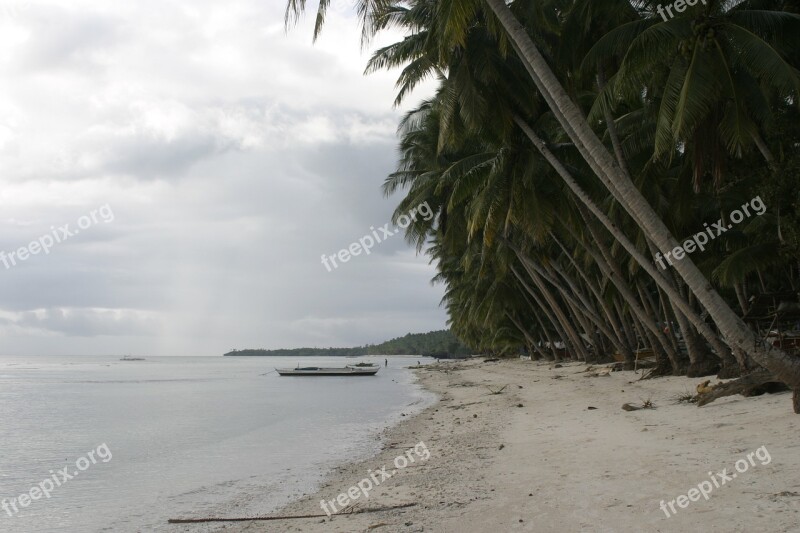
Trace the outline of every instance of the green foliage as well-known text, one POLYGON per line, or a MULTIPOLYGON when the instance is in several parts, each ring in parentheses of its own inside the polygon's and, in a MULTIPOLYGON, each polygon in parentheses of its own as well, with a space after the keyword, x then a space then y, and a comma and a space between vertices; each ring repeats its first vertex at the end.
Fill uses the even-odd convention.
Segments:
MULTIPOLYGON (((652 348, 659 368, 686 369, 662 327, 680 320, 669 300, 679 292, 689 299, 680 335, 717 340, 695 295, 706 286, 676 276, 672 297, 642 268, 664 232, 642 229, 630 201, 631 214, 610 196, 609 171, 573 132, 585 122, 556 116, 568 107, 551 87, 541 94, 547 69, 524 64, 495 17, 506 7, 529 37, 564 90, 608 150, 673 236, 686 239, 759 195, 768 209, 762 216, 751 216, 693 253, 691 257, 733 310, 763 292, 797 292, 800 282, 800 194, 796 183, 800 165, 799 1, 753 0, 701 3, 665 21, 657 13, 656 0, 518 0, 502 3, 496 0, 356 0, 366 34, 391 25, 405 32, 401 41, 375 51, 366 71, 399 67, 397 105, 424 79, 438 79, 437 92, 407 114, 400 125, 399 168, 384 182, 383 193, 402 195, 394 217, 425 201, 436 215, 429 220, 418 220, 406 229, 406 240, 431 258, 438 270, 433 282, 444 284, 450 331, 477 350, 506 355, 526 351, 534 357, 587 357, 620 350, 630 362, 637 348, 652 348)), ((289 0, 290 12, 302 11, 304 0, 289 0)), ((720 354, 731 351, 717 342, 713 349, 720 354)))
POLYGON ((472 355, 473 351, 462 343, 448 330, 417 334, 410 334, 375 345, 351 348, 315 348, 281 349, 274 350, 256 349, 234 350, 223 355, 228 356, 293 356, 297 357, 316 356, 353 356, 376 355, 415 355, 442 358, 451 358, 472 355))

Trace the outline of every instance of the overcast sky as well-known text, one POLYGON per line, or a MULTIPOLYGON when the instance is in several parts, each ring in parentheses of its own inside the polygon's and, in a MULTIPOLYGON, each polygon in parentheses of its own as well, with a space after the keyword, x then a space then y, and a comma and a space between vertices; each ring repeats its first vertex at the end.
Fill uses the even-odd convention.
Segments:
MULTIPOLYGON (((357 25, 347 2, 336 2, 321 40, 311 45, 311 17, 287 35, 283 26, 284 0, 138 0, 129 3, 98 0, 0 0, 0 249, 6 254, 0 265, 0 354, 97 354, 218 355, 232 348, 358 345, 445 327, 446 315, 439 305, 443 288, 430 286, 433 268, 397 235, 330 273, 321 263, 322 254, 332 255, 388 221, 398 198, 383 199, 380 186, 397 161, 395 129, 402 110, 392 110, 396 73, 362 76, 369 53, 361 51, 357 25)), ((429 87, 416 92, 409 105, 428 95, 429 87)), ((376 44, 398 38, 389 34, 376 44)))

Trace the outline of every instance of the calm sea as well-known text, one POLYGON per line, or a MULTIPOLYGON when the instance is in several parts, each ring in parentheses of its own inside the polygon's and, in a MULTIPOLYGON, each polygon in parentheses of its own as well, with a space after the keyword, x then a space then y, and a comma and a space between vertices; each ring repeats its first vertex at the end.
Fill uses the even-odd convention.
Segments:
POLYGON ((0 532, 82 531, 165 531, 167 518, 225 515, 242 516, 263 514, 312 489, 335 464, 374 454, 380 446, 377 436, 381 429, 426 406, 433 398, 414 384, 412 372, 404 368, 425 358, 395 358, 374 377, 329 377, 307 378, 278 377, 273 367, 353 364, 360 361, 384 362, 382 357, 293 359, 259 358, 149 357, 143 362, 121 362, 118 357, 0 357, 0 500, 17 497, 55 475, 66 466, 68 474, 80 473, 53 490, 49 499, 40 498, 11 516, 0 508, 0 532), (104 443, 112 455, 105 463, 105 452, 104 443), (87 460, 93 450, 96 463, 87 460))

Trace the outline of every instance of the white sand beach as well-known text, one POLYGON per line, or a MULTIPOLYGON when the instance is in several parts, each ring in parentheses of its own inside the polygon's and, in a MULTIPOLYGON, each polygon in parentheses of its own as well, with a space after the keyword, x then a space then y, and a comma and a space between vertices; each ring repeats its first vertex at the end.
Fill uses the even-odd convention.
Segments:
POLYGON ((549 364, 514 361, 491 363, 475 361, 439 364, 416 371, 423 385, 440 396, 438 403, 383 434, 383 453, 369 460, 344 466, 331 475, 319 492, 283 508, 278 515, 321 514, 320 499, 331 501, 364 478, 422 440, 432 454, 426 462, 419 460, 381 483, 358 508, 372 508, 415 503, 412 507, 381 512, 268 522, 227 523, 224 530, 239 532, 490 532, 523 531, 550 532, 669 532, 673 531, 734 532, 800 532, 800 417, 792 413, 789 392, 752 398, 726 397, 702 408, 689 404, 675 404, 674 397, 692 390, 702 380, 672 377, 641 381, 635 372, 614 372, 607 376, 587 377, 584 364, 568 363, 558 369, 549 364), (659 503, 697 495, 697 486, 724 471, 737 476, 694 502, 684 498, 685 509, 673 503, 676 513, 668 518, 659 503), (754 459, 737 474, 735 463, 763 446, 770 460, 754 459), (620 408, 625 403, 639 405, 650 399, 656 408, 629 412, 620 408), (501 394, 490 393, 505 387, 501 394))

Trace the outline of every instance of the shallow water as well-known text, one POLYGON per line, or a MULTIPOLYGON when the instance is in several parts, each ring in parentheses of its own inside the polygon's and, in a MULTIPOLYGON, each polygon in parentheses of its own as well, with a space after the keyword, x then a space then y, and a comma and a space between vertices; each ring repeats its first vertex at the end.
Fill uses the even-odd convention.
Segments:
MULTIPOLYGON (((405 413, 419 410, 432 399, 415 385, 411 373, 404 368, 423 358, 395 358, 374 377, 328 377, 306 378, 280 377, 272 371, 275 366, 295 366, 298 361, 279 358, 148 357, 146 361, 122 362, 116 357, 0 357, 0 500, 14 498, 34 487, 66 467, 74 476, 52 490, 50 498, 41 497, 16 513, 0 510, 0 531, 166 531, 168 518, 219 515, 262 515, 300 494, 310 491, 333 465, 373 453, 378 449, 377 433, 405 413), (75 467, 78 458, 87 456, 81 472, 75 467), (99 449, 105 443, 112 458, 99 449), (86 453, 94 451, 94 464, 86 453)), ((310 358, 301 360, 304 366, 322 365, 339 366, 365 360, 383 361, 382 357, 358 359, 310 358)))

